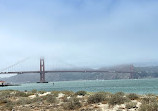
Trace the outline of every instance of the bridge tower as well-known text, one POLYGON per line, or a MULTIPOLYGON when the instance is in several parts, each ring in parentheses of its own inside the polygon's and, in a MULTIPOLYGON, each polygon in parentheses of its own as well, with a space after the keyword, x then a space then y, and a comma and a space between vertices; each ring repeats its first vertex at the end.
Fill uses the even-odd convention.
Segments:
POLYGON ((130 79, 134 79, 134 66, 132 65, 130 65, 130 79))
POLYGON ((43 58, 41 58, 40 61, 40 82, 38 83, 49 83, 45 81, 45 63, 43 58))

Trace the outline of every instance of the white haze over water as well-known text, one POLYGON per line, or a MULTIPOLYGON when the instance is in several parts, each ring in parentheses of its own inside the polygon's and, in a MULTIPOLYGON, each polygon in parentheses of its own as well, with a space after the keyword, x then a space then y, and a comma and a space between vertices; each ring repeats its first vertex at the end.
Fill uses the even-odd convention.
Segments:
POLYGON ((0 69, 12 64, 26 57, 38 57, 43 56, 50 59, 52 61, 56 58, 60 59, 72 64, 96 67, 106 66, 119 64, 123 64, 145 62, 151 62, 158 61, 158 49, 157 51, 158 43, 158 0, 0 0, 0 58, 1 60, 0 65, 0 69))

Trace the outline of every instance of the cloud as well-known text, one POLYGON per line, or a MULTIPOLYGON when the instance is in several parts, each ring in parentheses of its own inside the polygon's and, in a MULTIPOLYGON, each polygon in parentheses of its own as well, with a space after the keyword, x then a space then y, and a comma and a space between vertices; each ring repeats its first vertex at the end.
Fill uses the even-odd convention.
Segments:
POLYGON ((89 64, 98 66, 105 65, 121 64, 126 63, 139 62, 147 60, 158 60, 157 56, 158 52, 157 53, 158 18, 157 8, 158 2, 153 0, 149 1, 144 0, 144 1, 129 0, 129 1, 122 0, 118 1, 114 0, 98 0, 100 1, 92 0, 52 0, 45 1, 43 0, 23 0, 25 1, 18 0, 12 1, 6 0, 0 2, 0 45, 1 56, 3 59, 0 65, 2 68, 4 63, 7 64, 11 61, 11 63, 16 62, 20 58, 28 56, 55 56, 64 60, 69 61, 75 64, 89 64))

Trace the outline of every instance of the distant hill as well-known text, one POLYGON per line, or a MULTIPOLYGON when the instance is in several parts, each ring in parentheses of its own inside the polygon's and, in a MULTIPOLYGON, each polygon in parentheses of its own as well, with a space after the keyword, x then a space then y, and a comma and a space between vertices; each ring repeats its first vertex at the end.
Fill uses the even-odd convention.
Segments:
MULTIPOLYGON (((103 73, 98 72, 88 73, 70 73, 66 72, 68 73, 54 73, 46 74, 46 81, 50 82, 51 81, 64 81, 81 80, 94 80, 99 79, 103 80, 120 79, 128 79, 130 78, 130 74, 128 73, 103 73)), ((137 73, 134 73, 133 79, 148 78, 157 78, 158 76, 158 66, 151 66, 149 67, 134 67, 134 71, 137 71, 137 73)), ((22 75, 18 75, 7 78, 0 78, 8 82, 19 83, 34 82, 38 82, 40 77, 40 74, 20 74, 22 75)), ((107 70, 111 71, 115 70, 120 71, 130 71, 131 65, 118 65, 120 66, 108 67, 103 67, 99 69, 102 70, 107 70)))
MULTIPOLYGON (((113 79, 127 79, 129 78, 129 74, 120 74, 112 73, 114 74, 108 73, 49 73, 51 74, 46 74, 46 81, 50 82, 51 81, 65 81, 80 80, 90 80, 103 79, 101 80, 106 79, 104 80, 113 79)), ((20 74, 22 75, 18 75, 7 78, 4 78, 2 79, 8 82, 19 83, 34 82, 38 82, 40 77, 40 74, 20 74)))
POLYGON ((113 71, 122 71, 126 72, 127 71, 131 71, 131 67, 135 68, 134 67, 134 66, 130 64, 126 64, 128 65, 118 65, 110 67, 104 67, 100 68, 100 70, 104 70, 113 71))
POLYGON ((151 66, 147 67, 135 67, 135 71, 139 72, 135 74, 135 78, 157 78, 158 76, 158 66, 151 66))

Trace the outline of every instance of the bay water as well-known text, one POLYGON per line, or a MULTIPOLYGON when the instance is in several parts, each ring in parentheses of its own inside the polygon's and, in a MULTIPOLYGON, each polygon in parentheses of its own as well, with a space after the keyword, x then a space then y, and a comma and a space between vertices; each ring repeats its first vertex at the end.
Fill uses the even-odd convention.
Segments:
POLYGON ((39 90, 48 91, 52 91, 56 90, 57 91, 61 91, 65 90, 74 91, 74 92, 82 90, 90 92, 97 92, 102 91, 115 93, 116 92, 134 93, 141 94, 147 94, 149 93, 158 94, 158 79, 130 79, 132 80, 127 79, 125 80, 90 80, 72 81, 63 81, 44 83, 31 83, 21 84, 20 86, 16 86, 0 87, 0 90, 4 90, 8 89, 24 91, 26 90, 29 91, 34 89, 39 90))

